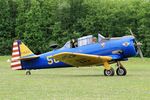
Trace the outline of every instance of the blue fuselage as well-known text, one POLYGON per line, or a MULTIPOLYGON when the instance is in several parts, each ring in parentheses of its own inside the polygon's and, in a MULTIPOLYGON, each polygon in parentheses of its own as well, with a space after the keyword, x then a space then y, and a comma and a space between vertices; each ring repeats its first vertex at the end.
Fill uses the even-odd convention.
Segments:
POLYGON ((57 61, 51 57, 54 55, 63 52, 70 52, 79 53, 95 55, 104 56, 110 56, 117 55, 121 58, 115 58, 112 60, 122 60, 120 59, 131 57, 136 55, 137 53, 136 49, 134 45, 134 38, 129 36, 125 36, 127 37, 116 38, 107 40, 103 40, 103 41, 86 45, 74 48, 64 48, 64 47, 59 49, 48 52, 40 55, 40 57, 36 59, 33 59, 29 61, 21 61, 23 69, 36 69, 53 68, 59 68, 66 67, 70 67, 72 66, 59 61, 57 61), (123 52, 119 53, 114 54, 114 51, 121 51, 123 52))

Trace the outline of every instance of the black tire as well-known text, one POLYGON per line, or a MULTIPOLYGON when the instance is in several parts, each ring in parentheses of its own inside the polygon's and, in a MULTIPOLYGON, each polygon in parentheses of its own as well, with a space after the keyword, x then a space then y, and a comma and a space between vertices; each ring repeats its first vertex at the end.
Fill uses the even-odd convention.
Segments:
POLYGON ((26 71, 26 75, 31 75, 31 72, 30 71, 26 71))
POLYGON ((125 76, 127 74, 127 70, 123 67, 118 67, 116 71, 116 74, 119 76, 125 76))
POLYGON ((114 76, 115 71, 114 70, 112 67, 110 70, 105 69, 104 71, 104 75, 107 76, 114 76))

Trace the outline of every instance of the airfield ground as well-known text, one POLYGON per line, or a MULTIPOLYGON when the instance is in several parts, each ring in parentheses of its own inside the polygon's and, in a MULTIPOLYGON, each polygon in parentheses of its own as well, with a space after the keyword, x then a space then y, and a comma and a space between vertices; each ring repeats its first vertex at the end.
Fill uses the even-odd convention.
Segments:
MULTIPOLYGON (((31 76, 27 76, 25 75, 25 71, 12 71, 10 68, 10 63, 6 62, 8 61, 6 60, 11 58, 8 56, 1 56, 0 59, 0 100, 150 100, 150 59, 146 58, 145 58, 143 62, 141 59, 137 58, 133 58, 128 61, 130 62, 123 62, 123 63, 126 67, 128 71, 128 72, 127 76, 121 77, 115 75, 114 77, 107 77, 103 76, 103 68, 101 67, 94 67, 88 68, 90 67, 80 68, 68 68, 56 69, 40 70, 32 71, 32 75, 31 76)), ((116 68, 115 65, 111 65, 115 68, 116 68)))

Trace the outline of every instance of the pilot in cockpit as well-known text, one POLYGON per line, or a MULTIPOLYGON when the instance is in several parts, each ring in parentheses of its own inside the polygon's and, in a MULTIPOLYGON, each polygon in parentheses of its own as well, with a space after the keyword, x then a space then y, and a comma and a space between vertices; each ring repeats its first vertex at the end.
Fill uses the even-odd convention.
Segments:
POLYGON ((95 37, 93 37, 92 40, 93 43, 96 43, 97 42, 97 38, 95 37))
POLYGON ((78 43, 77 39, 72 39, 70 42, 70 47, 73 48, 78 47, 78 43))

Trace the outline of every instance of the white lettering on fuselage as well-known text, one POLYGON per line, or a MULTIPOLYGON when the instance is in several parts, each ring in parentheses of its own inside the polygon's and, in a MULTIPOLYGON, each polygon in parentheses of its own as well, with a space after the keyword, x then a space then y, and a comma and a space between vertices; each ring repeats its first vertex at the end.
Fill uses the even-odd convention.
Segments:
POLYGON ((48 65, 49 63, 50 65, 54 63, 58 63, 60 61, 57 60, 52 58, 52 56, 47 56, 48 65))

